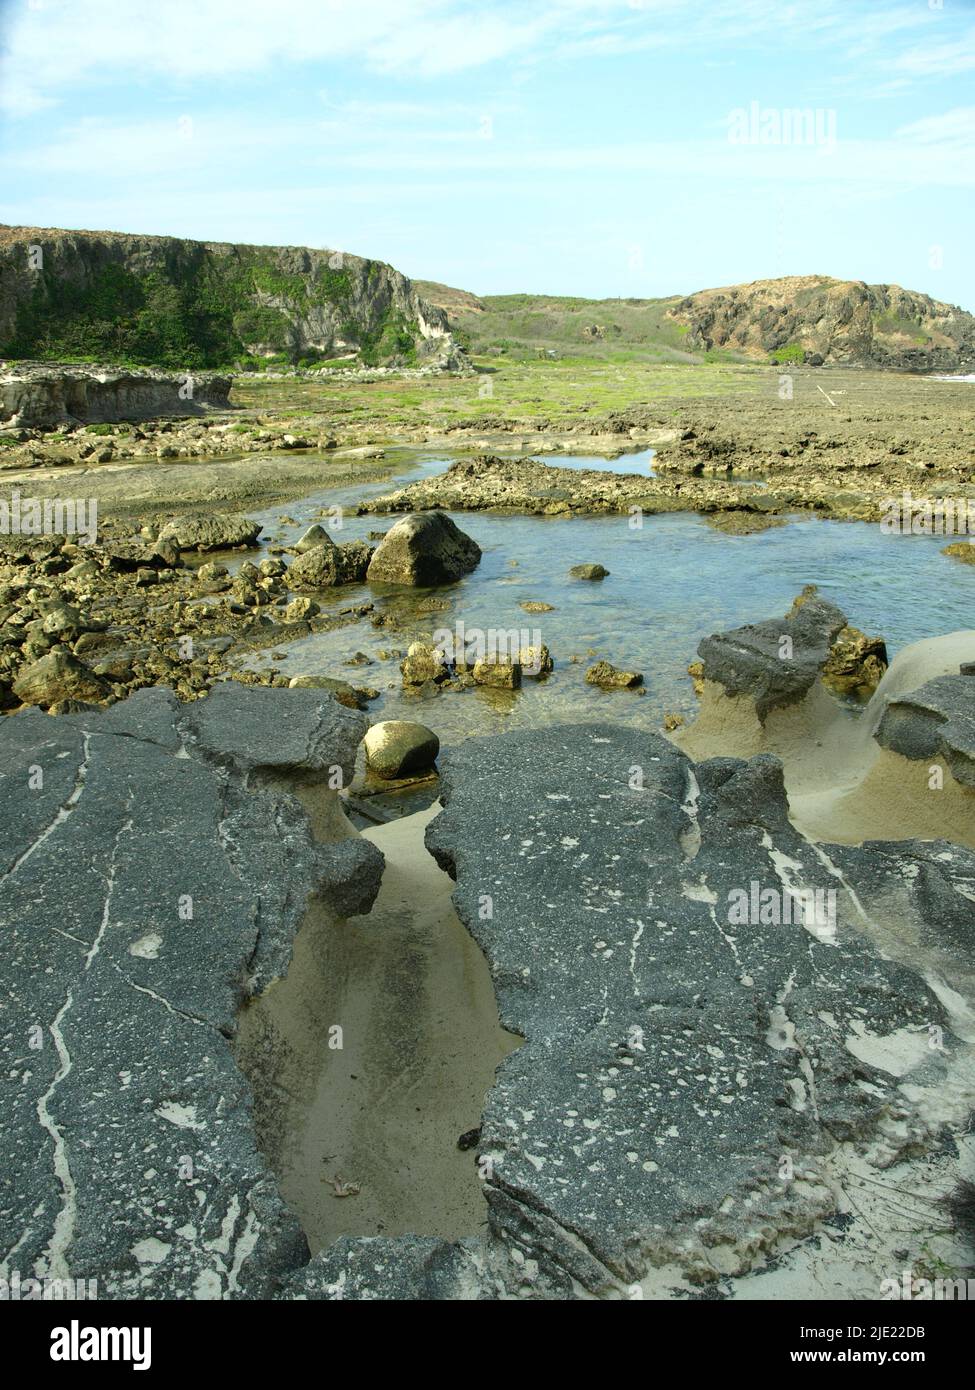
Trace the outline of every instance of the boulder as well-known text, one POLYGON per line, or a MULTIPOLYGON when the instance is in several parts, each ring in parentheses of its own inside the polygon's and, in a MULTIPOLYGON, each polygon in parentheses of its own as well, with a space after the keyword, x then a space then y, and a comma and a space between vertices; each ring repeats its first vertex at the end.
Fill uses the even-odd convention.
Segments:
POLYGON ((504 661, 493 657, 475 661, 472 674, 475 684, 492 688, 510 690, 518 689, 521 685, 522 667, 517 661, 504 661))
POLYGON ((884 638, 868 636, 854 627, 846 626, 836 635, 821 673, 823 683, 837 695, 864 702, 872 696, 889 664, 884 638))
POLYGON ((110 698, 112 694, 110 685, 64 648, 56 647, 38 660, 20 671, 12 686, 13 692, 26 705, 36 705, 45 708, 59 702, 70 700, 97 703, 110 698))
POLYGON ((639 688, 643 683, 643 674, 636 672, 623 671, 604 661, 599 661, 588 669, 586 675, 586 681, 591 684, 597 685, 604 689, 639 688))
POLYGON ((941 553, 969 564, 975 564, 975 544, 967 541, 954 542, 943 548, 941 553))
POLYGON ((518 652, 517 663, 521 667, 522 675, 534 678, 538 678, 551 672, 555 666, 547 645, 542 644, 521 647, 518 652))
POLYGON ((195 550, 204 551, 253 546, 263 528, 260 524, 243 515, 212 512, 196 512, 182 515, 171 520, 161 529, 156 543, 171 542, 179 550, 195 550))
POLYGON ((442 512, 435 511, 407 515, 391 527, 372 556, 368 566, 367 577, 369 581, 415 586, 432 586, 454 582, 473 570, 480 561, 481 551, 476 542, 459 529, 451 519, 442 512))
POLYGON ((334 586, 341 582, 340 574, 341 560, 339 549, 327 535, 325 540, 304 551, 291 565, 287 574, 287 584, 294 589, 321 589, 334 586))
POLYGON ((390 720, 380 722, 372 726, 365 735, 364 746, 368 767, 384 780, 391 780, 430 770, 434 766, 440 747, 438 736, 424 725, 410 721, 390 720))
POLYGON ((332 539, 326 530, 317 523, 308 528, 292 548, 297 554, 301 554, 325 543, 332 539))
POLYGON ((807 586, 783 619, 771 620, 708 636, 697 646, 702 668, 700 679, 720 684, 729 696, 748 696, 753 699, 758 717, 763 723, 769 711, 801 701, 816 682, 829 657, 835 638, 848 626, 845 616, 838 608, 819 597, 813 586, 807 586))
POLYGON ((912 691, 896 694, 888 701, 874 735, 881 745, 911 760, 929 760, 936 757, 943 758, 957 782, 975 789, 975 693, 971 676, 961 669, 958 674, 939 677, 912 691))
POLYGON ((599 563, 584 563, 572 567, 569 572, 571 577, 591 581, 601 580, 608 576, 610 572, 599 563))
POLYGON ((439 651, 427 643, 417 642, 411 644, 400 666, 404 686, 423 686, 427 681, 439 682, 447 679, 450 673, 439 651))
POLYGON ((290 624, 306 621, 320 612, 320 606, 312 600, 306 597, 297 597, 283 608, 281 616, 283 622, 290 624))
POLYGON ((363 582, 374 549, 362 541, 352 541, 338 546, 323 532, 324 539, 304 550, 287 571, 287 578, 292 588, 300 589, 321 589, 349 583, 363 582))

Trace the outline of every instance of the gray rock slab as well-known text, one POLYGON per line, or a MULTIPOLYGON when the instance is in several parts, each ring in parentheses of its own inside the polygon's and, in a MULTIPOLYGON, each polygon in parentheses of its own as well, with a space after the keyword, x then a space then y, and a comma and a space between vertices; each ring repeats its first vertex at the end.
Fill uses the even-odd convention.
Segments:
POLYGON ((908 693, 894 697, 887 704, 875 734, 879 744, 913 760, 943 758, 957 781, 975 789, 975 683, 969 674, 962 673, 939 677, 908 693))
POLYGON ((350 759, 363 720, 314 694, 241 688, 184 708, 165 690, 146 691, 110 709, 56 719, 32 711, 0 721, 0 844, 0 976, 4 980, 2 1033, 6 1079, 0 1114, 5 1161, 0 1179, 0 1275, 98 1281, 99 1298, 265 1298, 308 1257, 306 1241, 255 1146, 249 1089, 230 1050, 240 1003, 287 969, 295 931, 314 895, 338 909, 366 910, 378 884, 381 855, 371 844, 316 845, 296 797, 249 783, 254 764, 274 764, 274 738, 297 740, 277 761, 300 772, 302 746, 313 770, 350 759), (242 761, 232 758, 236 733, 242 740, 242 761))
POLYGON ((748 695, 754 700, 759 718, 763 720, 772 709, 794 703, 802 699, 815 682, 828 657, 833 640, 847 624, 845 616, 837 607, 816 596, 807 598, 786 616, 708 636, 697 646, 705 679, 722 685, 729 696, 748 695))
MULTIPOLYGON (((920 1066, 944 1065, 922 1045, 929 1027, 946 1023, 941 1005, 917 974, 882 957, 860 932, 862 904, 829 847, 813 847, 792 828, 777 759, 716 759, 696 766, 661 737, 607 724, 517 732, 469 741, 444 759, 446 808, 427 830, 428 847, 457 880, 456 909, 490 960, 503 1025, 527 1038, 502 1064, 485 1110, 478 1156, 491 1170, 485 1182, 492 1232, 553 1276, 558 1270, 595 1294, 640 1278, 649 1266, 674 1262, 695 1280, 743 1269, 779 1235, 801 1236, 833 1208, 829 1190, 802 1176, 809 1158, 877 1139, 893 1114, 915 1141, 919 1132, 892 1073, 861 1060, 849 1042, 904 1033, 922 1042, 920 1066), (812 929, 798 921, 731 923, 729 907, 753 886, 779 895, 780 919, 795 890, 835 892, 835 914, 812 929), (780 1178, 784 1158, 793 1163, 794 1179, 780 1178)), ((874 850, 846 851, 846 869, 881 872, 874 850)), ((902 876, 888 874, 885 888, 903 902, 911 889, 902 876)), ((975 857, 962 850, 958 871, 971 874, 975 857)))

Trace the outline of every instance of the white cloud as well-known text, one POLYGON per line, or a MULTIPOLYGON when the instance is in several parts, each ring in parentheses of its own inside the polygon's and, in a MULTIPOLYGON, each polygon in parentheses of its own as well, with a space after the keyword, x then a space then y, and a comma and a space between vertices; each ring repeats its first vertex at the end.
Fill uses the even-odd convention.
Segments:
POLYGON ((859 0, 712 0, 705 5, 679 0, 407 0, 189 0, 166 0, 150 9, 130 0, 40 0, 0 9, 4 51, 1 100, 9 115, 30 115, 84 83, 218 80, 281 72, 288 66, 340 59, 381 73, 432 79, 494 64, 576 59, 664 47, 691 49, 720 45, 829 46, 916 76, 966 70, 973 63, 971 43, 958 45, 947 40, 894 55, 879 51, 896 37, 929 31, 938 14, 916 0, 885 11, 859 0))

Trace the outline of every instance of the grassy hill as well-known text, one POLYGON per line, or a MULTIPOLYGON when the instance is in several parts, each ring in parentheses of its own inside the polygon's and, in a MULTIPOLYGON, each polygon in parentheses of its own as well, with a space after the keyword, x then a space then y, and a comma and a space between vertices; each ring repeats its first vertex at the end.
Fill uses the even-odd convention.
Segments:
POLYGON ((763 281, 659 299, 592 299, 524 294, 480 296, 421 281, 423 295, 446 312, 453 333, 472 355, 523 360, 551 356, 622 362, 673 363, 814 362, 944 371, 969 370, 975 358, 975 318, 963 310, 901 287, 837 280, 819 275, 763 281))

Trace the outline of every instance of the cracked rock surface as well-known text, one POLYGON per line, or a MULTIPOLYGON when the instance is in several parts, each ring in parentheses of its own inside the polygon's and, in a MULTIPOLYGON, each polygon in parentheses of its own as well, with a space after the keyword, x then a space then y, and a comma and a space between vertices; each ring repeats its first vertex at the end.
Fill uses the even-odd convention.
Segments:
POLYGON ((367 910, 382 875, 381 854, 364 841, 316 844, 297 798, 261 783, 261 769, 315 776, 335 764, 349 777, 366 720, 317 692, 226 687, 187 707, 164 688, 146 689, 107 710, 52 718, 32 710, 0 722, 0 819, 3 849, 0 947, 6 1084, 2 1104, 4 1166, 0 1182, 0 1274, 97 1280, 99 1298, 268 1297, 284 1275, 308 1259, 305 1239, 255 1146, 249 1089, 229 1045, 239 1003, 287 970, 293 937, 313 894, 341 910, 367 910))
POLYGON ((894 1157, 932 1138, 900 1088, 904 1075, 936 1082, 950 1057, 927 1048, 928 1029, 946 1025, 943 1007, 918 973, 883 957, 862 931, 865 895, 882 896, 888 921, 901 911, 937 934, 946 903, 970 916, 975 855, 963 848, 926 856, 926 892, 917 898, 891 844, 842 850, 810 844, 789 823, 779 760, 718 758, 696 765, 662 738, 608 725, 586 725, 471 740, 447 760, 447 808, 427 829, 428 847, 457 878, 456 909, 489 957, 504 1026, 525 1036, 526 1044, 503 1061, 484 1113, 479 1155, 491 1165, 485 1185, 492 1239, 537 1264, 539 1277, 601 1295, 642 1279, 650 1266, 670 1263, 697 1282, 746 1271, 779 1237, 804 1237, 834 1208, 835 1195, 814 1175, 815 1160, 845 1143, 894 1157), (835 891, 835 917, 812 925, 729 921, 730 895, 754 883, 761 889, 835 891))

